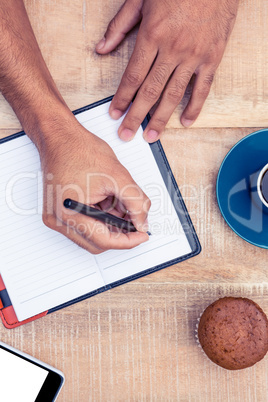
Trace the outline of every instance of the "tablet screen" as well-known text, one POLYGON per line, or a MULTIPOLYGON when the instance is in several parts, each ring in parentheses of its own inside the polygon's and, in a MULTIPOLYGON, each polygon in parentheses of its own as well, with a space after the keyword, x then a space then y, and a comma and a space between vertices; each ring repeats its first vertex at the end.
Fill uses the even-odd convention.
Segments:
POLYGON ((49 371, 30 362, 21 357, 6 350, 0 347, 0 372, 1 394, 1 400, 7 402, 15 401, 26 402, 34 402, 48 375, 49 371))

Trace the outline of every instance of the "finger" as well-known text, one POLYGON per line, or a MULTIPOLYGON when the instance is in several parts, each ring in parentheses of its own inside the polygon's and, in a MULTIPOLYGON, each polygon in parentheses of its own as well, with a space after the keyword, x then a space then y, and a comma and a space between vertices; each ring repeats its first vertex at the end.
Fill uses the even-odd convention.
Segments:
POLYGON ((120 215, 117 215, 125 218, 125 216, 126 216, 128 212, 124 204, 119 200, 118 199, 114 207, 118 214, 120 215))
MULTIPOLYGON (((109 196, 97 204, 100 208, 102 210, 106 212, 112 213, 111 212, 115 207, 118 201, 117 200, 114 196, 109 196)), ((96 205, 95 203, 94 208, 96 205)))
POLYGON ((103 251, 111 249, 129 249, 135 247, 141 243, 148 240, 148 236, 146 233, 138 232, 125 233, 119 232, 111 231, 107 225, 93 218, 85 216, 81 214, 77 214, 74 218, 73 214, 71 220, 69 214, 64 212, 63 217, 63 223, 68 226, 71 226, 75 232, 76 232, 86 241, 91 244, 97 249, 103 251))
POLYGON ((91 242, 96 247, 103 250, 116 249, 129 249, 135 247, 140 244, 148 240, 148 236, 146 233, 138 232, 125 233, 117 231, 110 230, 108 226, 99 221, 91 222, 95 220, 87 217, 79 217, 77 224, 77 228, 79 229, 81 234, 86 240, 91 242))
POLYGON ((105 54, 110 52, 116 48, 119 44, 125 37, 128 32, 141 20, 141 12, 142 0, 127 0, 115 16, 110 22, 107 29, 103 39, 96 45, 96 51, 101 54, 105 54))
POLYGON ((154 142, 158 140, 166 125, 170 117, 175 109, 182 99, 188 84, 195 70, 196 66, 191 66, 180 65, 176 69, 173 74, 163 93, 161 100, 146 128, 143 135, 146 141, 150 143, 154 142))
POLYGON ((197 73, 191 97, 189 102, 181 116, 181 123, 186 127, 191 126, 197 118, 199 114, 210 91, 211 86, 214 78, 215 73, 215 69, 212 70, 207 68, 204 68, 197 73))
POLYGON ((108 199, 110 197, 106 197, 108 198, 106 199, 99 204, 102 210, 118 217, 123 218, 126 216, 127 212, 127 211, 124 205, 118 200, 114 197, 114 200, 112 204, 110 203, 108 199))
MULTIPOLYGON (((154 61, 157 54, 157 45, 150 43, 142 36, 140 28, 134 49, 127 67, 123 75, 119 86, 115 95, 114 96, 109 109, 109 112, 112 118, 117 119, 121 117, 127 109, 133 99, 135 94, 142 84, 148 73, 154 61)), ((126 137, 125 140, 129 139, 133 135, 125 133, 126 137)))
POLYGON ((130 217, 131 221, 138 231, 144 232, 148 231, 147 217, 151 204, 151 202, 144 192, 143 192, 131 178, 132 184, 129 178, 125 183, 125 185, 121 185, 120 190, 117 196, 122 203, 123 203, 126 210, 128 218, 130 217))
POLYGON ((126 132, 129 136, 132 132, 131 138, 133 137, 147 114, 160 97, 163 90, 174 70, 177 65, 166 60, 158 56, 149 74, 140 88, 131 107, 118 130, 119 137, 124 140, 126 140, 126 132))
POLYGON ((62 222, 51 216, 50 219, 45 222, 46 226, 64 235, 80 247, 84 249, 93 254, 98 254, 104 251, 86 240, 70 226, 66 225, 62 222))
POLYGON ((99 203, 94 205, 95 208, 97 204, 100 208, 100 209, 104 211, 114 215, 118 217, 124 218, 128 212, 122 202, 118 200, 115 196, 109 196, 99 203))
POLYGON ((62 226, 57 230, 61 233, 67 237, 75 243, 80 247, 88 251, 92 254, 99 254, 105 251, 105 250, 95 246, 92 242, 90 242, 78 233, 72 227, 62 224, 62 226))

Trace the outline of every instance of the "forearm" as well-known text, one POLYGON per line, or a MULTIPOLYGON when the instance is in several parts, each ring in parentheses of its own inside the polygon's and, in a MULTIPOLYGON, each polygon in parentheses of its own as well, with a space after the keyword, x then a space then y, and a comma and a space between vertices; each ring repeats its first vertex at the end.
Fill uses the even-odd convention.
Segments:
POLYGON ((68 114, 68 109, 53 80, 46 65, 39 48, 32 29, 22 0, 0 0, 0 90, 3 94, 14 110, 24 129, 33 141, 38 145, 39 141, 40 132, 39 128, 46 124, 54 113, 56 107, 59 111, 64 110, 68 114))

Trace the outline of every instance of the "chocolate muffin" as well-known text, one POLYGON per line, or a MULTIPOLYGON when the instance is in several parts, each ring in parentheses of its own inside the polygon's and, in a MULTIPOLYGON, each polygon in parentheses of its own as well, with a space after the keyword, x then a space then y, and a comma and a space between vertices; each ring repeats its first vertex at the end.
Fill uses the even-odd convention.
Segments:
POLYGON ((246 368, 251 366, 262 359, 268 350, 268 321, 264 312, 256 303, 249 299, 240 297, 225 297, 216 301, 206 308, 200 319, 198 330, 198 339, 204 351, 213 362, 226 369, 235 370, 246 368))

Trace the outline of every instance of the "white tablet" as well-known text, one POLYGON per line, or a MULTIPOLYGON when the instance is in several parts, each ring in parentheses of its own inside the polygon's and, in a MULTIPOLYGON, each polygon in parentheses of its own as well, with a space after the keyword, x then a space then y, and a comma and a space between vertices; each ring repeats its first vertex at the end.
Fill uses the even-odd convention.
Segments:
POLYGON ((0 342, 0 400, 7 402, 50 402, 55 401, 58 394, 64 382, 64 377, 63 373, 56 369, 27 354, 20 351, 4 343, 0 342))

